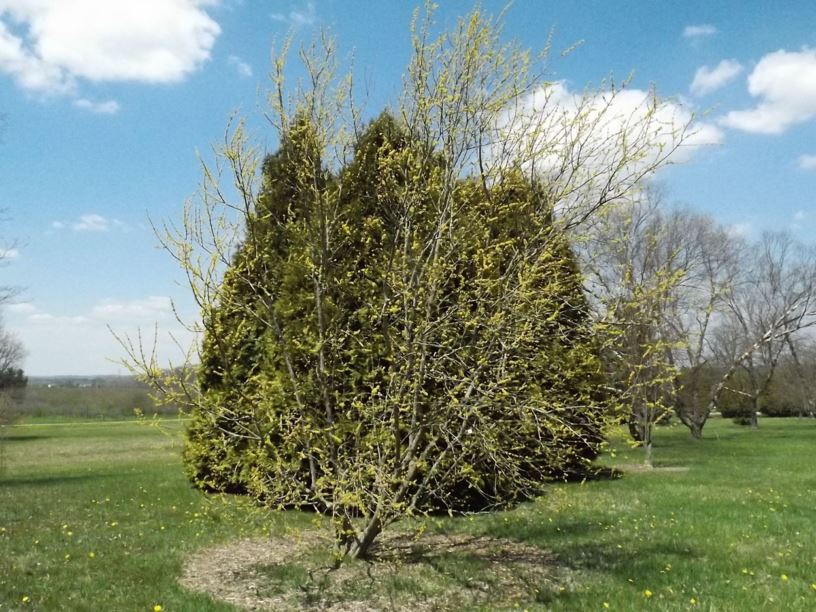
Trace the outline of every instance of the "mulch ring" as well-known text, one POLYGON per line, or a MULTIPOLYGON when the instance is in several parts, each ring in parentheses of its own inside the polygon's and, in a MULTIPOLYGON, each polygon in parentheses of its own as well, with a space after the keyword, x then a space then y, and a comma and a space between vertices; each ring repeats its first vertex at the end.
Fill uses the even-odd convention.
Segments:
POLYGON ((506 539, 464 534, 383 534, 370 560, 345 562, 339 569, 330 569, 331 536, 325 532, 305 531, 286 537, 235 541, 199 551, 187 559, 180 580, 182 586, 247 610, 293 610, 312 609, 338 611, 401 610, 411 611, 465 609, 472 606, 489 605, 503 608, 534 601, 546 602, 572 582, 569 572, 558 565, 552 554, 531 545, 506 539))

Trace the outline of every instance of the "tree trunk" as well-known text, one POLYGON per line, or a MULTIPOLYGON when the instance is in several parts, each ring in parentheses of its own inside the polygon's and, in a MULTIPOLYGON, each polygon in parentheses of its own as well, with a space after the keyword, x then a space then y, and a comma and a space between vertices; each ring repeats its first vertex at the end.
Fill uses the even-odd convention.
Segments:
POLYGON ((359 539, 354 540, 349 548, 347 556, 356 559, 363 559, 367 558, 374 542, 382 530, 382 525, 378 518, 374 518, 368 524, 365 530, 359 539))
POLYGON ((704 422, 691 421, 690 428, 691 435, 695 439, 702 439, 703 435, 702 435, 704 424, 704 422))
POLYGON ((751 429, 758 429, 758 398, 753 397, 751 402, 750 425, 751 429))
POLYGON ((651 436, 650 438, 643 443, 645 451, 644 460, 644 464, 650 467, 653 467, 653 463, 652 456, 653 455, 652 450, 653 446, 652 445, 651 436))
POLYGON ((633 441, 640 445, 641 445, 644 439, 643 432, 643 428, 641 423, 639 419, 633 414, 628 421, 628 427, 630 435, 633 441))

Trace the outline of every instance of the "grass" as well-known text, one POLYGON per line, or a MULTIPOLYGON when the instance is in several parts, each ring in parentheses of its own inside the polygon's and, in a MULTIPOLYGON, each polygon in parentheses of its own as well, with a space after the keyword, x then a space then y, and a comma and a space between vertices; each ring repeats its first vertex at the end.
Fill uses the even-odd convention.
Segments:
MULTIPOLYGON (((709 422, 705 441, 692 441, 684 428, 660 428, 655 449, 656 471, 634 470, 619 480, 553 485, 542 498, 507 512, 463 518, 433 518, 427 524, 429 532, 516 540, 554 554, 558 567, 552 580, 530 581, 526 592, 502 593, 494 565, 477 556, 442 553, 369 584, 345 583, 343 598, 375 598, 397 603, 420 590, 436 596, 452 591, 439 607, 467 609, 457 594, 475 584, 487 585, 483 609, 582 610, 670 610, 816 610, 816 468, 816 420, 765 419, 757 432, 720 420, 709 422)), ((162 429, 130 422, 69 422, 50 424, 32 419, 5 432, 5 471, 0 476, 0 610, 151 610, 159 603, 164 611, 230 610, 234 608, 181 588, 177 582, 186 555, 205 547, 239 538, 269 535, 280 538, 312 527, 314 517, 300 513, 261 513, 239 499, 208 498, 188 487, 179 462, 181 422, 165 421, 162 429)), ((271 592, 298 589, 312 597, 303 586, 308 570, 290 558, 258 569, 268 582, 259 586, 271 592)), ((618 441, 603 461, 613 465, 636 465, 642 453, 618 441)))
POLYGON ((123 381, 122 386, 77 387, 30 385, 26 388, 18 405, 14 406, 16 412, 29 417, 47 417, 52 421, 57 418, 106 419, 133 419, 135 410, 139 410, 148 415, 158 413, 171 417, 176 415, 178 411, 173 407, 156 407, 150 397, 148 389, 129 380, 127 385, 123 381))

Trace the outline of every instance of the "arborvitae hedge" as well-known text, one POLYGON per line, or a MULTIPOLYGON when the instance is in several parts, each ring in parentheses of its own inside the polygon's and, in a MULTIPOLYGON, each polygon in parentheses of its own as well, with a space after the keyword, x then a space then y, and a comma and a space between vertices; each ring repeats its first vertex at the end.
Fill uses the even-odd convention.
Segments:
MULTIPOLYGON (((342 224, 331 229, 335 244, 323 295, 328 364, 338 419, 331 431, 343 452, 356 452, 348 445, 359 444, 361 426, 377 430, 380 422, 361 408, 370 398, 379 398, 402 359, 406 339, 412 332, 388 295, 403 289, 387 280, 389 267, 411 249, 400 232, 400 215, 411 214, 415 237, 434 231, 429 212, 436 197, 434 175, 445 171, 445 161, 434 157, 415 174, 405 172, 422 145, 411 141, 395 119, 384 113, 359 137, 353 161, 334 175, 323 167, 315 137, 306 121, 295 122, 279 151, 265 161, 263 193, 246 229, 246 236, 224 277, 216 309, 204 314, 205 333, 199 379, 203 400, 193 415, 185 452, 188 473, 196 486, 215 491, 245 492, 276 505, 318 505, 310 485, 313 467, 305 457, 321 457, 312 444, 321 430, 322 394, 316 347, 319 341, 315 290, 309 279, 314 270, 313 233, 324 231, 315 212, 318 206, 340 207, 342 224), (411 192, 409 212, 404 194, 411 192)), ((553 234, 553 211, 544 185, 533 184, 517 168, 490 186, 464 176, 457 180, 456 221, 445 266, 439 270, 441 307, 455 305, 456 316, 426 333, 434 344, 420 398, 429 413, 454 393, 450 381, 453 370, 478 367, 480 356, 506 333, 520 341, 501 369, 505 373, 489 407, 479 415, 501 424, 487 446, 462 444, 461 455, 438 477, 449 479, 432 488, 447 492, 427 501, 423 508, 465 509, 513 500, 535 493, 530 481, 586 475, 600 448, 603 411, 596 389, 600 387, 600 369, 579 272, 565 236, 553 234), (495 307, 507 285, 500 280, 510 269, 523 278, 524 299, 516 299, 512 318, 495 307), (554 425, 543 430, 517 415, 525 401, 547 407, 554 425), (518 461, 505 472, 493 464, 491 448, 513 452, 518 461), (538 240, 542 250, 519 271, 514 256, 538 240)), ((409 427, 407 423, 393 444, 405 444, 409 427)))

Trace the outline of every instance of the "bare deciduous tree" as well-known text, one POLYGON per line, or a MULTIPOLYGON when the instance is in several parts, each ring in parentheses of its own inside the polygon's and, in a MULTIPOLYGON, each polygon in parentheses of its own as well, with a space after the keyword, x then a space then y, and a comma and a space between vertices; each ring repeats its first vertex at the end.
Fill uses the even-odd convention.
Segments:
POLYGON ((733 285, 727 299, 726 322, 719 336, 718 349, 720 360, 725 366, 725 374, 712 391, 708 411, 715 409, 720 392, 727 389, 748 399, 751 426, 757 428, 761 397, 766 393, 783 352, 792 347, 792 336, 816 323, 816 258, 813 251, 798 244, 788 232, 766 232, 756 244, 751 245, 747 257, 742 258, 744 268, 740 280, 733 285), (747 390, 729 387, 728 382, 738 369, 745 372, 748 383, 747 390))

